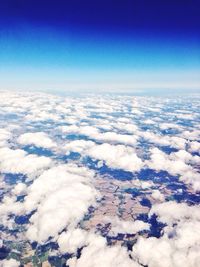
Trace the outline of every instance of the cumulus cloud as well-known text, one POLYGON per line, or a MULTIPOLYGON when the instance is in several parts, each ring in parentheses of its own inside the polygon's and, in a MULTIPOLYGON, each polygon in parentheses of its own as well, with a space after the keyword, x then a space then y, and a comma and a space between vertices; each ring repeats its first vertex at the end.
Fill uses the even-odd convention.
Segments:
POLYGON ((198 141, 200 137, 200 130, 192 130, 190 131, 184 131, 182 134, 183 137, 188 139, 192 141, 198 141))
POLYGON ((199 164, 200 157, 196 156, 193 156, 189 153, 183 150, 177 151, 179 152, 172 153, 168 155, 157 148, 153 148, 152 150, 151 148, 151 156, 149 161, 145 161, 148 167, 158 171, 164 170, 173 175, 179 175, 181 180, 188 184, 192 186, 192 187, 195 191, 199 191, 200 189, 200 175, 191 164, 195 164, 195 165, 199 164))
POLYGON ((152 190, 152 194, 151 195, 153 199, 157 200, 164 201, 165 199, 164 195, 158 190, 152 190))
POLYGON ((192 152, 196 152, 200 153, 200 143, 196 141, 193 141, 189 143, 189 151, 192 152))
POLYGON ((137 243, 134 248, 132 255, 134 259, 139 261, 143 266, 145 265, 151 267, 179 267, 183 266, 192 267, 198 267, 199 263, 199 247, 194 245, 193 247, 188 247, 181 249, 177 247, 175 242, 167 237, 163 237, 158 239, 154 237, 147 239, 140 237, 137 243))
POLYGON ((47 148, 52 148, 56 146, 55 142, 54 142, 50 139, 46 133, 42 132, 36 132, 32 133, 25 133, 21 135, 18 139, 18 142, 23 145, 34 145, 38 147, 47 148))
POLYGON ((156 134, 150 131, 145 131, 147 132, 138 132, 139 135, 143 138, 150 143, 152 143, 161 146, 168 146, 179 149, 185 149, 185 148, 187 142, 184 138, 177 136, 166 136, 158 134, 156 134))
POLYGON ((100 141, 117 143, 121 144, 132 145, 136 145, 137 141, 137 136, 133 135, 121 134, 119 134, 115 132, 100 132, 96 127, 90 126, 83 126, 72 125, 68 126, 62 126, 58 128, 64 133, 67 134, 79 134, 87 136, 95 140, 100 141))
POLYGON ((135 172, 133 171, 138 171, 143 167, 143 163, 142 161, 137 155, 134 149, 130 147, 122 145, 113 145, 105 143, 100 145, 98 145, 95 143, 91 141, 80 140, 77 140, 69 142, 62 148, 68 153, 71 151, 80 153, 83 156, 89 156, 94 159, 100 160, 105 162, 108 167, 119 169, 123 169, 125 170, 135 172))
POLYGON ((87 155, 94 159, 103 160, 107 165, 108 166, 112 168, 122 169, 124 170, 133 172, 138 171, 142 168, 143 164, 142 160, 137 156, 135 151, 133 148, 121 145, 120 145, 101 144, 103 145, 97 145, 87 150, 87 155))
POLYGON ((70 253, 76 253, 76 251, 84 246, 88 245, 89 237, 90 234, 86 231, 78 228, 76 229, 68 229, 68 231, 66 232, 62 232, 59 236, 58 240, 57 240, 59 247, 60 252, 64 254, 67 252, 70 253))
POLYGON ((19 267, 20 266, 20 262, 16 261, 18 260, 13 259, 5 260, 7 259, 3 260, 4 261, 0 262, 0 267, 19 267))
POLYGON ((19 184, 18 182, 14 188, 13 188, 12 192, 17 196, 21 195, 25 195, 26 193, 26 191, 27 187, 25 183, 19 182, 19 184))
POLYGON ((116 129, 120 131, 126 132, 130 134, 131 134, 137 133, 138 129, 138 126, 132 123, 131 124, 131 120, 127 118, 121 118, 117 120, 118 121, 111 124, 111 125, 116 129))
POLYGON ((163 231, 164 231, 163 236, 159 238, 152 237, 148 238, 140 237, 137 242, 133 249, 132 255, 134 259, 141 263, 142 265, 146 265, 150 267, 154 267, 158 266, 163 267, 179 267, 183 266, 192 267, 198 267, 200 258, 199 254, 200 244, 200 231, 199 233, 200 222, 199 207, 195 206, 188 206, 184 203, 179 204, 174 202, 165 202, 167 203, 157 204, 151 208, 150 215, 156 213, 160 221, 167 224, 163 231))
POLYGON ((160 129, 164 130, 173 129, 180 130, 183 128, 181 126, 173 123, 162 123, 159 125, 160 129))
POLYGON ((17 200, 16 196, 9 196, 5 195, 1 202, 0 209, 0 223, 6 227, 12 229, 13 225, 13 218, 12 220, 9 216, 14 214, 16 215, 20 215, 24 214, 25 211, 23 205, 19 202, 15 201, 17 200))
POLYGON ((24 206, 27 212, 37 209, 30 219, 31 224, 28 226, 27 236, 31 241, 45 242, 48 238, 57 236, 60 231, 69 226, 75 226, 83 217, 90 205, 95 204, 95 199, 98 195, 95 189, 91 183, 94 173, 83 167, 79 167, 71 165, 61 165, 45 171, 40 177, 38 177, 28 189, 28 193, 25 199, 24 206))
POLYGON ((87 136, 93 137, 99 134, 99 132, 97 128, 92 126, 83 126, 71 125, 69 126, 60 126, 59 128, 63 133, 68 134, 81 134, 87 136))
POLYGON ((96 145, 95 144, 95 143, 91 141, 81 140, 73 140, 75 141, 68 142, 68 143, 64 145, 63 149, 67 152, 72 152, 70 151, 75 152, 80 153, 80 154, 85 152, 86 151, 90 148, 96 145))
POLYGON ((105 133, 101 133, 98 137, 97 135, 96 139, 101 141, 117 143, 121 144, 130 145, 136 145, 137 141, 137 136, 121 134, 118 134, 114 132, 107 132, 105 133))
POLYGON ((8 130, 4 129, 1 129, 0 127, 0 147, 3 146, 5 146, 8 139, 11 138, 12 135, 11 134, 8 130))
POLYGON ((121 219, 117 217, 112 217, 104 216, 106 217, 102 220, 106 223, 110 223, 111 225, 111 229, 109 233, 113 235, 117 235, 119 233, 127 234, 127 233, 131 234, 135 234, 143 230, 149 230, 150 226, 148 223, 143 223, 145 222, 137 220, 135 221, 126 221, 121 219))
POLYGON ((144 181, 137 179, 135 179, 131 181, 131 185, 135 187, 135 186, 140 188, 143 189, 149 189, 154 186, 154 185, 153 181, 144 181))
POLYGON ((189 206, 185 203, 177 203, 172 201, 168 201, 170 202, 167 202, 159 204, 155 204, 150 211, 149 215, 156 214, 157 214, 162 222, 172 225, 173 223, 177 223, 179 220, 183 220, 189 218, 191 218, 200 221, 200 219, 199 206, 189 206))
POLYGON ((67 263, 70 267, 97 267, 101 266, 110 267, 114 266, 119 267, 128 267, 126 266, 135 267, 139 267, 139 265, 130 258, 129 254, 125 248, 118 245, 113 246, 111 247, 107 246, 106 239, 98 235, 92 234, 90 234, 86 239, 86 243, 87 245, 83 248, 81 253, 81 257, 79 258, 74 257, 68 260, 67 263))
POLYGON ((178 152, 172 153, 170 155, 170 159, 175 160, 181 160, 187 164, 196 164, 194 165, 200 164, 200 157, 196 155, 196 156, 191 155, 190 153, 184 150, 179 150, 178 152))
POLYGON ((168 171, 170 174, 175 175, 182 173, 188 170, 192 169, 190 166, 185 164, 181 159, 173 160, 166 154, 157 148, 153 148, 152 150, 151 148, 151 159, 148 163, 148 166, 151 168, 159 171, 162 170, 168 171))
POLYGON ((0 168, 1 172, 5 173, 9 173, 18 174, 20 173, 28 175, 34 175, 39 171, 44 169, 50 166, 52 163, 51 159, 47 157, 41 156, 31 155, 27 154, 24 150, 18 149, 11 149, 7 147, 2 147, 4 148, 0 148, 0 168))
POLYGON ((179 179, 185 183, 186 184, 190 185, 191 187, 194 191, 195 192, 200 192, 200 174, 199 172, 195 172, 191 170, 190 170, 188 171, 187 171, 181 175, 179 179))

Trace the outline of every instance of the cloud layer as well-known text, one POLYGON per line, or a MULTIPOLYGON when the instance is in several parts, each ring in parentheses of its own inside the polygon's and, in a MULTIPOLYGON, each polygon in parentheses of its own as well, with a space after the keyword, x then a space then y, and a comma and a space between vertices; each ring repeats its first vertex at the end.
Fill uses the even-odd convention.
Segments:
POLYGON ((9 92, 3 91, 0 100, 0 189, 0 221, 2 232, 1 250, 6 254, 0 265, 14 267, 23 264, 24 256, 29 263, 33 259, 26 254, 35 255, 41 265, 44 260, 43 250, 47 256, 46 261, 54 257, 71 267, 125 267, 129 266, 168 267, 199 267, 200 230, 200 174, 199 170, 200 156, 199 96, 172 98, 121 96, 106 95, 77 97, 61 96, 39 93, 9 92), (15 246, 18 242, 23 243, 23 248, 16 246, 19 250, 14 260, 12 254, 16 252, 11 245, 15 246))

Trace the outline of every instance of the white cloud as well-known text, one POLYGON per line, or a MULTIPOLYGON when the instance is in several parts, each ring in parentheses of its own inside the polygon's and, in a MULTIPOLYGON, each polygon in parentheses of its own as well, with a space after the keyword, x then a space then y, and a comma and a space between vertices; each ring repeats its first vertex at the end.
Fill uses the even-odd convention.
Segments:
POLYGON ((80 153, 80 154, 85 152, 88 149, 96 145, 95 144, 95 143, 91 141, 81 140, 76 140, 69 142, 65 145, 64 145, 63 149, 68 152, 76 152, 80 153))
POLYGON ((5 260, 7 259, 3 260, 4 261, 0 262, 0 267, 16 267, 20 266, 20 262, 19 262, 14 259, 5 260))
POLYGON ((38 177, 28 189, 28 193, 24 203, 26 211, 29 212, 35 209, 37 210, 30 219, 31 224, 28 229, 27 236, 30 240, 34 240, 41 243, 46 241, 49 237, 53 237, 57 236, 59 232, 70 225, 75 227, 78 222, 82 219, 87 210, 90 205, 95 204, 95 199, 98 195, 95 189, 91 183, 91 179, 93 178, 93 172, 85 168, 72 165, 61 165, 45 171, 40 177, 38 177))
POLYGON ((119 131, 122 131, 127 133, 132 134, 136 133, 138 130, 138 126, 136 124, 132 123, 130 119, 126 118, 120 118, 115 121, 117 122, 113 122, 113 117, 112 120, 110 122, 108 120, 109 124, 109 125, 113 125, 111 126, 119 131))
POLYGON ((184 219, 191 218, 195 219, 200 221, 200 219, 199 206, 189 206, 185 203, 177 203, 172 201, 168 201, 170 202, 167 202, 159 204, 155 204, 152 208, 149 214, 152 215, 153 213, 157 214, 162 222, 172 225, 174 223, 184 219))
POLYGON ((127 233, 131 234, 135 234, 139 232, 140 231, 145 230, 149 230, 150 225, 147 223, 143 223, 145 222, 137 220, 135 221, 129 221, 121 220, 120 218, 116 217, 112 217, 104 216, 106 217, 102 220, 106 223, 111 223, 111 229, 109 233, 113 235, 117 235, 118 233, 122 233, 126 234, 127 233))
POLYGON ((137 141, 137 136, 121 134, 118 134, 114 132, 105 132, 107 133, 102 133, 96 136, 95 139, 101 141, 117 143, 121 144, 130 145, 136 145, 137 141))
POLYGON ((134 259, 139 261, 141 264, 146 265, 150 267, 179 267, 183 266, 192 267, 198 267, 200 258, 199 254, 200 244, 200 231, 199 233, 200 222, 199 207, 195 206, 192 207, 188 206, 184 203, 179 204, 174 202, 165 202, 167 203, 157 204, 152 207, 150 214, 156 213, 160 221, 169 224, 164 229, 164 235, 159 238, 152 237, 148 238, 140 237, 137 242, 133 249, 132 255, 134 259))
POLYGON ((83 135, 92 137, 98 135, 99 133, 98 129, 96 127, 90 126, 80 126, 74 125, 70 125, 68 126, 60 126, 59 128, 63 133, 68 134, 81 134, 83 135))
POLYGON ((200 153, 200 142, 194 141, 190 142, 189 145, 190 147, 189 148, 190 152, 196 152, 200 153))
POLYGON ((185 172, 185 171, 192 170, 192 167, 184 163, 185 162, 179 159, 175 160, 171 160, 169 156, 157 148, 152 148, 151 151, 151 157, 150 161, 147 161, 147 163, 148 167, 154 169, 158 171, 164 170, 173 175, 181 174, 185 172))
POLYGON ((18 139, 18 142, 23 145, 34 145, 38 147, 47 148, 52 148, 56 146, 55 142, 54 142, 50 139, 46 133, 42 132, 36 132, 32 133, 25 133, 21 135, 18 139))
POLYGON ((151 143, 162 146, 168 146, 179 149, 185 149, 186 141, 184 138, 176 136, 167 136, 156 134, 152 132, 148 131, 144 132, 138 132, 138 136, 139 135, 143 138, 150 143, 151 143))
POLYGON ((25 196, 27 187, 25 183, 23 183, 19 182, 19 184, 18 182, 12 191, 15 195, 20 196, 18 195, 23 195, 24 194, 25 196))
POLYGON ((0 168, 1 172, 6 173, 11 173, 16 174, 20 173, 30 175, 36 175, 37 172, 47 168, 48 167, 52 164, 52 163, 51 159, 43 156, 29 155, 23 150, 19 149, 11 149, 7 147, 2 147, 4 148, 0 148, 0 168))
POLYGON ((100 145, 96 145, 96 146, 91 148, 86 152, 91 158, 105 161, 105 162, 109 167, 113 168, 122 169, 124 170, 133 172, 138 171, 143 167, 143 163, 141 159, 137 156, 134 149, 133 148, 122 145, 117 145, 104 144, 100 145))
POLYGON ((0 146, 5 146, 7 141, 7 140, 11 138, 11 133, 7 130, 5 129, 1 129, 0 127, 0 146))
POLYGON ((183 128, 181 126, 173 123, 162 123, 159 125, 160 129, 164 130, 173 129, 180 130, 183 128))
POLYGON ((70 253, 75 253, 77 250, 78 249, 86 245, 88 245, 89 233, 86 231, 78 228, 76 229, 68 229, 68 231, 66 232, 62 232, 57 241, 58 243, 60 252, 64 254, 67 252, 70 253))
POLYGON ((143 189, 150 189, 153 185, 154 187, 154 183, 151 181, 144 181, 137 179, 133 179, 131 182, 132 186, 136 187, 135 186, 140 188, 143 189))
POLYGON ((185 183, 186 184, 190 185, 194 191, 195 192, 200 192, 200 173, 192 171, 193 170, 188 170, 190 171, 187 171, 181 175, 179 179, 185 183))
POLYGON ((153 199, 161 201, 164 201, 165 199, 164 195, 158 190, 152 190, 152 194, 151 195, 153 199))
POLYGON ((200 137, 200 130, 194 130, 192 131, 184 131, 182 134, 183 137, 188 139, 192 141, 198 141, 200 137))
POLYGON ((9 216, 13 214, 17 215, 21 215, 24 214, 25 211, 23 205, 19 202, 16 201, 16 196, 9 196, 5 195, 1 202, 0 209, 0 223, 5 226, 12 229, 13 225, 13 221, 9 216))
POLYGON ((62 126, 58 128, 64 133, 69 134, 79 134, 87 136, 95 140, 100 141, 117 143, 129 145, 136 145, 137 141, 137 136, 132 135, 120 134, 113 132, 109 132, 101 133, 96 127, 90 126, 83 126, 72 125, 68 126, 62 126))
POLYGON ((200 157, 198 156, 193 156, 188 152, 184 150, 179 150, 178 152, 172 153, 170 155, 170 159, 179 160, 181 160, 187 164, 196 164, 194 165, 200 164, 200 157))
POLYGON ((197 156, 193 156, 189 153, 183 150, 177 151, 179 152, 172 153, 169 155, 166 154, 157 148, 150 149, 151 153, 150 161, 146 161, 146 165, 150 168, 159 171, 163 170, 168 172, 169 174, 174 175, 179 175, 179 179, 190 185, 194 190, 195 191, 199 191, 200 189, 200 175, 196 170, 191 164, 193 164, 197 166, 199 163, 200 158, 197 156))
POLYGON ((111 266, 120 267, 139 267, 139 265, 130 258, 126 248, 116 245, 111 247, 107 246, 106 241, 106 239, 100 236, 92 234, 90 234, 86 241, 88 242, 88 245, 82 249, 81 256, 78 260, 75 256, 67 261, 67 264, 71 267, 101 267, 99 266, 106 267, 113 267, 111 266))

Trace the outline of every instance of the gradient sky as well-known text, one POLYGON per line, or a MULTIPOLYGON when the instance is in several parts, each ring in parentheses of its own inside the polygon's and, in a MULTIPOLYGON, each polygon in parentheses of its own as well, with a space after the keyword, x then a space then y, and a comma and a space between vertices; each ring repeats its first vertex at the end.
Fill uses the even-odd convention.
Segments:
POLYGON ((200 2, 192 0, 159 1, 141 0, 106 0, 97 1, 57 0, 1 0, 0 5, 0 89, 72 90, 76 89, 89 90, 131 90, 158 88, 166 88, 191 89, 200 90, 200 2))

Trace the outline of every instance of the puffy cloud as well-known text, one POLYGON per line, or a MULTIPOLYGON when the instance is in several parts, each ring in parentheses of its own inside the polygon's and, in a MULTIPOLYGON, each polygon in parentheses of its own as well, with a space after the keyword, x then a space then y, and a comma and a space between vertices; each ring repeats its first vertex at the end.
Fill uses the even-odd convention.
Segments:
POLYGON ((185 203, 177 203, 172 201, 168 201, 170 202, 167 202, 159 204, 155 204, 152 208, 149 214, 150 215, 155 214, 153 213, 157 214, 162 222, 172 225, 172 224, 184 219, 185 218, 192 218, 192 219, 200 221, 200 219, 199 206, 189 206, 185 203))
POLYGON ((152 132, 148 131, 144 132, 138 132, 138 136, 139 135, 143 138, 150 143, 156 144, 162 146, 168 146, 179 149, 185 149, 186 144, 187 142, 184 138, 176 136, 167 136, 156 134, 152 132))
POLYGON ((118 122, 112 123, 112 126, 116 129, 120 131, 124 131, 130 134, 136 133, 138 130, 138 126, 132 123, 130 123, 130 119, 126 118, 121 118, 116 121, 118 122))
POLYGON ((67 263, 70 267, 97 267, 101 266, 110 267, 114 266, 117 267, 128 267, 126 266, 135 267, 139 267, 139 264, 138 264, 131 259, 128 252, 127 252, 126 248, 116 245, 111 247, 107 246, 106 239, 100 236, 94 234, 90 234, 86 241, 88 244, 83 248, 81 253, 81 257, 77 259, 78 258, 74 257, 68 260, 67 263))
POLYGON ((11 136, 11 134, 8 130, 4 129, 0 129, 0 146, 5 146, 6 142, 11 136))
POLYGON ((24 150, 18 149, 11 149, 7 147, 2 147, 4 148, 0 148, 0 168, 1 172, 6 173, 11 173, 16 174, 20 173, 30 175, 34 175, 39 171, 44 169, 50 166, 52 163, 51 159, 43 156, 30 155, 25 152, 24 150))
POLYGON ((83 126, 72 125, 68 126, 60 126, 59 128, 63 133, 68 134, 81 134, 83 135, 92 137, 98 135, 99 133, 98 129, 96 127, 90 126, 83 126))
POLYGON ((106 223, 111 223, 111 229, 109 233, 113 235, 117 235, 118 233, 122 233, 126 234, 127 233, 131 234, 135 234, 139 232, 140 231, 145 230, 149 230, 150 225, 147 223, 143 223, 145 222, 137 220, 135 221, 129 221, 121 220, 120 218, 116 217, 106 217, 102 220, 106 223))
POLYGON ((51 105, 49 105, 49 109, 45 110, 38 110, 36 106, 36 109, 32 109, 30 113, 31 114, 29 114, 25 116, 25 120, 29 121, 27 122, 34 121, 57 121, 61 120, 61 119, 60 115, 50 112, 51 108, 51 105))
POLYGON ((199 267, 199 246, 193 245, 192 247, 188 247, 181 249, 177 246, 173 239, 171 239, 164 237, 158 239, 154 237, 147 239, 140 237, 137 243, 134 248, 132 255, 134 259, 139 261, 143 266, 145 265, 151 267, 179 267, 183 266, 192 267, 199 267))
POLYGON ((88 245, 89 233, 86 231, 78 228, 76 229, 68 229, 68 231, 66 232, 62 232, 59 236, 58 240, 57 240, 59 247, 60 252, 64 254, 67 252, 70 253, 74 253, 80 248, 86 245, 88 245))
POLYGON ((140 136, 146 140, 151 143, 154 143, 160 145, 166 146, 170 145, 170 143, 168 139, 169 138, 164 137, 160 135, 156 135, 155 133, 148 131, 144 132, 140 132, 140 136))
POLYGON ((61 165, 45 171, 40 177, 38 177, 28 189, 28 193, 25 199, 24 206, 27 212, 37 209, 30 219, 31 225, 28 227, 27 236, 30 240, 34 240, 41 243, 46 241, 50 237, 57 236, 60 231, 69 226, 75 226, 83 217, 90 205, 95 204, 95 199, 98 195, 91 182, 92 177, 93 179, 93 172, 85 168, 71 165, 61 165))
POLYGON ((183 128, 181 126, 173 123, 162 123, 159 125, 160 129, 164 130, 173 129, 180 130, 183 128))
POLYGON ((178 149, 185 149, 187 142, 184 138, 176 136, 172 136, 170 137, 169 138, 170 146, 175 148, 178 149))
POLYGON ((142 122, 145 124, 147 124, 154 125, 155 123, 156 122, 150 119, 147 119, 142 122))
POLYGON ((200 137, 200 130, 194 130, 192 131, 184 131, 182 134, 183 137, 188 139, 192 141, 198 141, 200 137))
POLYGON ((119 143, 122 144, 131 145, 135 145, 137 142, 137 136, 132 135, 120 134, 113 132, 107 132, 103 133, 99 131, 96 127, 90 126, 83 126, 72 125, 68 126, 62 126, 58 128, 64 133, 71 134, 79 134, 87 136, 95 140, 107 142, 119 143))
POLYGON ((186 184, 190 185, 195 192, 200 192, 200 173, 192 171, 193 170, 188 170, 190 171, 187 171, 181 175, 179 179, 185 183, 186 184))
POLYGON ((69 142, 64 146, 64 150, 68 151, 66 152, 71 152, 71 151, 80 153, 80 154, 85 152, 88 149, 96 145, 95 144, 95 143, 91 141, 81 140, 76 140, 74 141, 69 142))
POLYGON ((159 220, 169 225, 164 228, 164 235, 159 238, 152 237, 148 238, 140 237, 139 238, 133 249, 132 255, 135 260, 139 261, 142 265, 146 265, 150 267, 179 267, 183 266, 192 267, 198 267, 200 258, 199 254, 200 244, 200 231, 199 233, 200 222, 199 207, 194 206, 190 207, 183 203, 179 204, 174 202, 165 202, 167 203, 157 204, 151 209, 150 215, 154 213, 158 215, 159 220))
POLYGON ((177 151, 179 152, 172 153, 169 155, 166 154, 157 148, 153 148, 152 150, 151 148, 151 157, 149 161, 145 161, 148 167, 158 171, 164 170, 173 175, 180 175, 179 179, 192 186, 192 187, 195 191, 199 191, 200 189, 200 175, 191 164, 195 164, 195 165, 199 164, 200 157, 196 156, 193 156, 189 153, 183 150, 177 151))
POLYGON ((137 136, 121 134, 118 134, 114 132, 105 132, 107 133, 102 133, 97 136, 96 139, 101 141, 117 143, 128 145, 136 145, 137 141, 137 136))
POLYGON ((134 149, 133 148, 121 145, 120 145, 101 144, 103 145, 97 145, 91 148, 87 151, 87 156, 88 154, 91 158, 105 161, 107 165, 108 166, 112 168, 122 169, 124 170, 133 172, 138 171, 143 167, 143 163, 141 159, 137 156, 134 149))
POLYGON ((0 263, 0 267, 16 267, 20 266, 20 262, 19 262, 14 259, 10 259, 8 260, 4 260, 1 262, 0 263))
POLYGON ((16 196, 9 196, 5 195, 1 202, 0 209, 0 223, 6 227, 11 228, 12 228, 13 224, 12 218, 11 220, 9 217, 9 216, 14 214, 16 215, 20 215, 24 214, 25 211, 23 205, 19 202, 16 201, 16 196))
POLYGON ((186 163, 189 164, 200 164, 200 157, 198 156, 193 156, 188 152, 184 150, 179 150, 178 152, 172 153, 170 155, 170 159, 177 160, 181 160, 186 163))
POLYGON ((47 148, 52 148, 56 146, 55 142, 54 142, 50 139, 46 133, 42 132, 36 132, 32 133, 25 133, 21 135, 18 139, 18 142, 23 145, 34 145, 38 147, 47 148))
POLYGON ((134 186, 138 187, 142 189, 148 189, 154 186, 154 183, 151 181, 144 181, 137 179, 135 179, 131 181, 132 186, 134 186))
POLYGON ((165 199, 164 195, 158 190, 153 190, 151 195, 153 199, 157 200, 164 201, 165 199))
POLYGON ((194 141, 193 141, 189 143, 189 148, 190 152, 196 152, 200 153, 200 142, 194 141))
POLYGON ((157 148, 153 148, 152 150, 151 148, 151 157, 150 161, 147 162, 149 168, 155 169, 155 170, 159 171, 163 170, 173 175, 175 175, 183 173, 188 170, 192 170, 192 167, 184 163, 181 159, 173 160, 166 154, 157 148))
POLYGON ((20 196, 18 195, 23 195, 24 194, 25 196, 27 187, 25 183, 18 182, 20 183, 17 183, 15 187, 14 187, 12 191, 15 195, 20 196))

